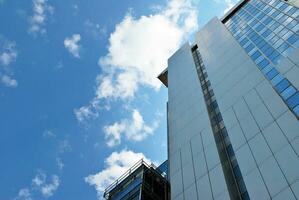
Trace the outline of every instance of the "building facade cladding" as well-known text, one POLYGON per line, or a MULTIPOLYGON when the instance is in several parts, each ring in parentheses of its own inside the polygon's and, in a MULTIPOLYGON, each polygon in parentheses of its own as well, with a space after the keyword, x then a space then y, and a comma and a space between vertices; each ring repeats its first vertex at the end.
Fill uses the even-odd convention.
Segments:
POLYGON ((297 36, 298 32, 298 9, 279 0, 250 0, 243 3, 229 16, 221 21, 216 18, 213 19, 199 31, 196 38, 197 50, 204 67, 204 77, 208 78, 213 97, 217 101, 217 105, 226 133, 231 149, 239 170, 228 175, 225 168, 215 129, 213 129, 213 118, 208 107, 209 103, 205 97, 206 93, 200 80, 200 71, 191 46, 186 44, 180 49, 168 60, 167 81, 169 98, 168 105, 168 145, 169 175, 171 186, 171 196, 173 200, 186 199, 232 199, 230 182, 227 180, 231 177, 241 177, 243 182, 242 191, 246 191, 248 195, 238 199, 299 199, 299 129, 297 96, 299 87, 299 53, 297 36), (279 26, 272 30, 273 23, 279 26), (249 32, 244 32, 245 27, 249 32))

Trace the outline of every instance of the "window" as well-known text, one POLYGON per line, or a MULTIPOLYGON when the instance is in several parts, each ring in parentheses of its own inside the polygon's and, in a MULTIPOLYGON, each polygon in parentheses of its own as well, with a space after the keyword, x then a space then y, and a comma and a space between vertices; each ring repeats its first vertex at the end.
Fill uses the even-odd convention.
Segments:
POLYGON ((296 90, 293 86, 290 86, 284 90, 281 94, 284 99, 286 100, 294 94, 295 94, 296 90))
POLYGON ((273 62, 271 63, 278 64, 280 62, 281 58, 281 54, 280 54, 276 51, 274 51, 269 57, 269 59, 273 62))
POLYGON ((227 147, 227 152, 229 156, 229 157, 233 157, 235 155, 234 152, 234 151, 231 144, 230 143, 227 147))
POLYGON ((269 71, 273 69, 272 65, 269 65, 267 66, 263 69, 262 70, 263 74, 267 74, 269 71))
POLYGON ((291 108, 295 108, 298 104, 299 106, 299 92, 298 92, 291 97, 289 99, 287 102, 287 103, 291 108))
POLYGON ((233 168, 234 174, 237 180, 243 177, 242 176, 242 175, 238 165, 233 168))
POLYGON ((278 75, 274 77, 271 81, 272 85, 276 85, 281 81, 283 80, 283 76, 280 74, 276 74, 278 75))
POLYGON ((261 62, 256 65, 258 65, 260 69, 263 69, 271 63, 266 59, 264 58, 261 62))
POLYGON ((295 43, 299 40, 299 36, 295 34, 294 34, 287 39, 287 40, 290 44, 294 44, 295 43))
POLYGON ((299 117, 299 105, 297 105, 294 109, 295 114, 296 112, 297 117, 299 117))
POLYGON ((251 42, 245 49, 245 50, 248 54, 254 47, 254 46, 251 42))
POLYGON ((276 90, 280 93, 287 88, 290 84, 288 80, 287 79, 283 79, 282 81, 275 86, 276 90))
POLYGON ((278 49, 281 53, 285 51, 290 45, 288 45, 285 41, 283 44, 282 43, 278 49))
POLYGON ((270 80, 272 80, 278 73, 278 72, 274 67, 271 71, 266 74, 266 77, 270 80))
POLYGON ((262 55, 261 54, 257 49, 255 52, 251 57, 254 61, 255 60, 262 55))

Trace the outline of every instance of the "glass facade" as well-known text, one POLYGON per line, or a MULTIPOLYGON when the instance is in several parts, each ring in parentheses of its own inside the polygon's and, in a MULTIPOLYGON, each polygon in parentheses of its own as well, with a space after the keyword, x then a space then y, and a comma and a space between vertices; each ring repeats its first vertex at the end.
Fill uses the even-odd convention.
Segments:
POLYGON ((250 0, 243 6, 229 19, 225 23, 225 25, 255 63, 292 112, 299 118, 299 92, 288 79, 287 79, 277 70, 276 66, 281 62, 283 58, 291 55, 294 50, 299 48, 299 9, 281 0, 250 0))

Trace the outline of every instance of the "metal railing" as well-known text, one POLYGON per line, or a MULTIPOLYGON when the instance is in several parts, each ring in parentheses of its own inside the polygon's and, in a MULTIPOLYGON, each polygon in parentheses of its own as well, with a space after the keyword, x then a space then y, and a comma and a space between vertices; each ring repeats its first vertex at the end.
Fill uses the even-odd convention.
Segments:
POLYGON ((153 164, 150 165, 147 163, 142 159, 141 159, 122 175, 110 185, 106 188, 103 195, 105 199, 107 199, 109 198, 109 194, 117 185, 123 181, 129 176, 137 169, 143 165, 147 167, 148 168, 152 168, 156 169, 157 167, 153 164))

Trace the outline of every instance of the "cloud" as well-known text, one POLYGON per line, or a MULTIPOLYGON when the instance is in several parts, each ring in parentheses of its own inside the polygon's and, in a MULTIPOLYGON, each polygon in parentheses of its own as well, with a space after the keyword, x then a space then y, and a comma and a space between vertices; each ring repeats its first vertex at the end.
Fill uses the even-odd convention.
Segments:
POLYGON ((48 16, 50 14, 52 15, 54 12, 54 7, 48 4, 48 0, 34 0, 32 1, 33 5, 33 15, 30 17, 29 22, 30 22, 29 33, 33 34, 35 35, 39 33, 41 34, 45 34, 46 32, 45 24, 48 16))
POLYGON ((131 167, 137 162, 143 158, 147 163, 151 163, 152 162, 143 155, 145 154, 140 153, 136 153, 132 151, 128 150, 123 150, 119 152, 113 152, 110 156, 105 159, 105 168, 99 172, 95 174, 85 177, 85 180, 89 185, 94 186, 97 192, 99 200, 100 199, 102 199, 102 195, 106 187, 107 187, 111 184, 131 167))
POLYGON ((16 44, 15 42, 5 41, 3 45, 2 49, 0 53, 0 64, 4 66, 8 66, 9 65, 13 62, 16 61, 17 55, 16 44))
POLYGON ((234 0, 223 0, 225 1, 221 0, 214 0, 215 2, 221 4, 225 4, 224 13, 223 11, 224 14, 230 10, 236 3, 236 1, 234 0))
POLYGON ((139 111, 135 109, 135 110, 132 111, 132 118, 130 119, 124 119, 111 125, 105 126, 104 129, 105 137, 107 141, 107 146, 112 147, 120 144, 122 135, 124 135, 128 140, 135 141, 141 141, 143 140, 150 135, 153 134, 154 130, 158 127, 158 123, 159 124, 157 119, 155 119, 151 126, 145 123, 143 118, 139 111))
POLYGON ((32 184, 33 190, 37 190, 38 191, 46 198, 53 196, 55 192, 58 188, 60 184, 60 180, 58 176, 56 175, 52 175, 49 182, 49 179, 47 182, 47 175, 43 172, 41 171, 40 170, 32 180, 32 184))
POLYGON ((17 197, 16 196, 15 200, 32 200, 30 190, 27 188, 22 188, 24 189, 20 189, 20 190, 17 197))
POLYGON ((225 0, 226 6, 225 11, 224 9, 224 13, 228 12, 235 4, 232 0, 225 0))
POLYGON ((49 130, 45 130, 43 133, 43 137, 46 138, 56 138, 56 135, 53 131, 49 130))
POLYGON ((56 175, 51 175, 49 179, 46 174, 43 171, 39 170, 32 180, 31 183, 31 187, 29 188, 24 188, 19 191, 18 196, 14 199, 17 200, 33 200, 33 196, 37 196, 42 195, 43 198, 48 198, 54 195, 60 184, 60 180, 58 176, 56 175))
POLYGON ((93 106, 89 105, 88 106, 84 106, 80 108, 76 109, 74 109, 74 111, 76 118, 79 122, 83 122, 86 119, 96 118, 98 115, 98 113, 97 112, 93 112, 93 106))
POLYGON ((47 198, 53 196, 55 192, 58 188, 60 183, 60 180, 58 176, 56 175, 52 175, 51 180, 51 182, 47 184, 44 184, 41 188, 41 192, 43 196, 47 198))
POLYGON ((16 44, 14 41, 10 41, 6 39, 0 35, 0 82, 7 87, 15 88, 18 84, 17 80, 16 80, 11 76, 12 72, 12 70, 10 66, 11 64, 12 63, 16 61, 18 53, 17 52, 16 48, 16 44))
POLYGON ((120 23, 116 24, 114 32, 109 36, 108 54, 99 58, 99 64, 104 72, 97 77, 95 96, 85 108, 92 110, 97 113, 98 109, 94 107, 95 102, 101 102, 101 100, 115 100, 119 99, 124 100, 133 99, 141 86, 149 87, 155 90, 159 90, 161 84, 156 77, 161 71, 167 67, 167 60, 192 33, 198 28, 197 23, 197 10, 192 4, 191 0, 170 0, 164 8, 159 9, 153 14, 136 18, 130 13, 126 14, 120 23))
POLYGON ((65 165, 62 160, 62 159, 58 157, 57 159, 56 157, 56 163, 59 169, 59 170, 63 170, 63 169, 65 165))
POLYGON ((62 153, 70 152, 72 151, 72 147, 68 139, 63 139, 65 140, 60 141, 58 147, 59 152, 62 153))
POLYGON ((86 33, 93 37, 95 39, 100 39, 104 36, 106 35, 107 31, 106 27, 105 26, 101 26, 98 24, 93 22, 89 19, 87 19, 84 23, 86 33))
POLYGON ((67 37, 64 41, 64 45, 67 50, 75 57, 78 58, 80 57, 79 52, 81 47, 80 46, 78 43, 79 43, 81 39, 81 35, 79 34, 73 34, 72 37, 68 38, 67 37))
POLYGON ((1 77, 1 81, 5 86, 15 88, 13 87, 17 87, 18 83, 16 80, 7 75, 2 75, 1 77))

